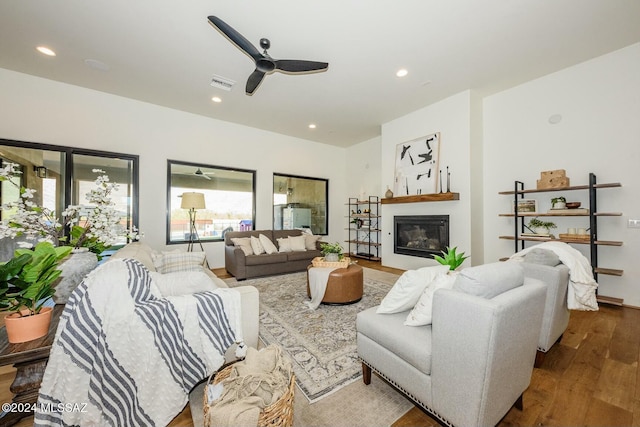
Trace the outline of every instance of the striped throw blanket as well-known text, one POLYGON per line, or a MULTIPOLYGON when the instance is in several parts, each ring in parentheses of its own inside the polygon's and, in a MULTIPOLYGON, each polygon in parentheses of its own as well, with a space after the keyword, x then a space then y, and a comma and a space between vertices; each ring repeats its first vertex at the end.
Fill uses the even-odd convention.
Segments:
POLYGON ((39 394, 35 426, 77 425, 82 426, 160 426, 168 424, 186 405, 190 390, 224 363, 224 353, 236 340, 241 342, 240 319, 240 296, 234 289, 216 289, 206 292, 163 298, 157 290, 147 269, 140 262, 130 259, 110 260, 90 273, 72 294, 61 317, 39 394))

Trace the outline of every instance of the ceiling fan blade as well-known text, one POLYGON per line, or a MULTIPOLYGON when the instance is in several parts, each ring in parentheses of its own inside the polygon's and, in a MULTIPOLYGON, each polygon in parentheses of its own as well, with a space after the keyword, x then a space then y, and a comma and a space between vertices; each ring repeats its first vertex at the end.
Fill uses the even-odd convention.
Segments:
POLYGON ((217 29, 239 48, 255 60, 262 58, 262 55, 255 46, 237 31, 222 20, 215 16, 209 16, 208 19, 215 28, 217 29))
POLYGON ((250 95, 255 91, 262 81, 265 75, 265 73, 256 69, 249 77, 247 81, 246 88, 246 92, 249 96, 250 95))
POLYGON ((292 73, 301 73, 317 71, 323 71, 327 69, 329 64, 325 62, 321 62, 301 60, 276 60, 274 62, 277 70, 292 73))

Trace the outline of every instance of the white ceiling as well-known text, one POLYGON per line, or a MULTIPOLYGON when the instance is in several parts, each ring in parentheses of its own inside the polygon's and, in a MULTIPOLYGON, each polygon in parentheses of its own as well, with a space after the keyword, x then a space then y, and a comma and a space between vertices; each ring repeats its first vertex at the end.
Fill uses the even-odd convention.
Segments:
POLYGON ((228 121, 337 146, 348 146, 380 135, 379 125, 468 88, 484 96, 640 41, 640 0, 370 0, 328 0, 311 2, 298 0, 213 0, 91 0, 5 0, 0 2, 0 67, 228 121), (207 16, 216 14, 257 46, 262 36, 271 39, 270 55, 277 59, 301 59, 329 62, 328 72, 303 75, 268 75, 252 97, 244 94, 246 80, 253 70, 253 62, 208 23, 207 16), (238 82, 231 92, 212 88, 209 84, 214 73, 238 82), (45 45, 58 52, 55 58, 45 57, 34 50, 37 45, 45 45), (108 65, 108 71, 101 71, 84 64, 88 58, 108 65), (406 78, 397 78, 394 73, 403 66, 410 72, 406 78), (211 96, 221 96, 223 103, 213 104, 211 96), (315 130, 308 129, 309 122, 318 124, 315 130))

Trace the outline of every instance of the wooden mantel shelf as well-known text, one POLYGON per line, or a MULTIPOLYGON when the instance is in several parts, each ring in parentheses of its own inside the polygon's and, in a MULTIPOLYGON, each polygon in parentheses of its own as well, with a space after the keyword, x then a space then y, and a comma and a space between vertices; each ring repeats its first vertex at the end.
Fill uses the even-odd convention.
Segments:
POLYGON ((445 192, 447 193, 439 193, 429 194, 415 195, 403 196, 388 198, 382 198, 381 201, 382 204, 389 204, 410 203, 429 202, 446 201, 459 200, 459 193, 445 192))

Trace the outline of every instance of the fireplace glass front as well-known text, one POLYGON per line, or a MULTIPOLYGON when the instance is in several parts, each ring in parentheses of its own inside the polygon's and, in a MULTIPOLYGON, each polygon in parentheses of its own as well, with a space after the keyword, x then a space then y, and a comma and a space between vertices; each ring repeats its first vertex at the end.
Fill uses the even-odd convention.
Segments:
POLYGON ((417 216, 394 216, 394 253, 420 257, 433 258, 434 255, 441 255, 441 251, 445 250, 449 243, 449 215, 419 215, 417 216))

